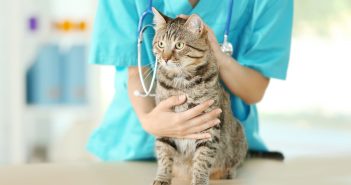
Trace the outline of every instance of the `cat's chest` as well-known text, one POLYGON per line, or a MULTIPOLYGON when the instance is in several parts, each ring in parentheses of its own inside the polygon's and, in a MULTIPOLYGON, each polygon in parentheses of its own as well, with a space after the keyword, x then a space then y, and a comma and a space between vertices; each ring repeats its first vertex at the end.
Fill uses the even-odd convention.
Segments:
POLYGON ((173 80, 173 86, 176 88, 180 89, 184 89, 188 88, 191 84, 191 81, 186 79, 185 77, 181 76, 176 76, 178 77, 174 77, 173 80))
POLYGON ((191 139, 174 139, 174 141, 177 147, 178 152, 184 157, 191 156, 194 154, 196 147, 196 145, 195 140, 191 139))
POLYGON ((190 80, 185 77, 181 76, 177 76, 170 79, 162 76, 160 77, 159 75, 159 77, 156 90, 156 96, 158 96, 162 99, 165 99, 171 96, 175 96, 183 94, 187 94, 188 97, 194 95, 198 92, 193 90, 195 89, 200 89, 207 90, 203 88, 202 89, 203 84, 194 84, 194 80, 190 78, 190 80))

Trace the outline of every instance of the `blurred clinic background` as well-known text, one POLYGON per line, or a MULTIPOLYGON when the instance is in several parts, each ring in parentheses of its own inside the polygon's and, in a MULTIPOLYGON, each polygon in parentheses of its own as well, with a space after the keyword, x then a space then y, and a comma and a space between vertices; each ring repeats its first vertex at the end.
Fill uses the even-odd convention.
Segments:
MULTIPOLYGON (((0 0, 0 164, 87 161, 95 160, 85 150, 86 141, 93 128, 98 125, 114 93, 113 82, 114 68, 106 66, 94 66, 87 63, 92 28, 97 0, 0 0)), ((351 155, 351 149, 351 8, 351 0, 295 0, 295 14, 290 66, 287 81, 272 80, 264 100, 258 105, 261 115, 261 130, 263 138, 271 149, 282 150, 288 158, 304 156, 351 155)))

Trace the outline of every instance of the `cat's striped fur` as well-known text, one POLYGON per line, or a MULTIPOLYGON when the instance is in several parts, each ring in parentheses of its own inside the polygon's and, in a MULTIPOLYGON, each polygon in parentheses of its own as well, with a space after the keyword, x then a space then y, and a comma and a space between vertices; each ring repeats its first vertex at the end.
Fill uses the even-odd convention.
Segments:
POLYGON ((185 104, 174 107, 174 112, 183 112, 209 99, 213 99, 215 102, 206 112, 220 107, 223 111, 220 117, 222 123, 207 130, 213 137, 209 140, 200 140, 165 138, 157 138, 156 143, 156 151, 158 162, 158 170, 154 185, 167 185, 171 183, 172 174, 182 172, 182 175, 190 175, 192 179, 192 185, 205 185, 209 184, 209 177, 220 179, 229 178, 234 174, 236 169, 246 156, 247 149, 247 145, 242 126, 233 116, 230 104, 230 100, 229 96, 222 86, 219 79, 219 73, 215 58, 212 53, 207 38, 207 34, 202 22, 198 16, 194 15, 186 20, 181 18, 171 19, 154 10, 155 15, 156 31, 153 44, 153 50, 159 62, 159 67, 157 71, 156 103, 176 95, 186 94, 187 100, 185 104), (180 49, 175 46, 178 43, 184 43, 177 46, 184 46, 180 49))

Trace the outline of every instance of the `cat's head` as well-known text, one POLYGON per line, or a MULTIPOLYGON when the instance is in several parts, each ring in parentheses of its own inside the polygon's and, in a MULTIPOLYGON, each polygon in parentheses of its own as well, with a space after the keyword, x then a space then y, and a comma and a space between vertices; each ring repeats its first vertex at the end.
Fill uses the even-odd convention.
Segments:
POLYGON ((153 43, 153 51, 159 63, 160 67, 169 71, 177 72, 181 72, 195 70, 197 66, 205 61, 209 50, 209 46, 207 38, 207 34, 204 23, 198 15, 194 14, 189 17, 190 18, 185 19, 178 17, 174 19, 168 17, 162 14, 153 8, 154 15, 154 19, 155 27, 156 31, 153 43))

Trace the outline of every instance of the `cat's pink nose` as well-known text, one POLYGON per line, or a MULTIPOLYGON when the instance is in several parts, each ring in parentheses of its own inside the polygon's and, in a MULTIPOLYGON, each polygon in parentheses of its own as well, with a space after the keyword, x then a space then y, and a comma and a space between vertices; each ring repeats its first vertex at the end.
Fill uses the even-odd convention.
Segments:
POLYGON ((172 58, 172 53, 163 53, 162 58, 166 63, 172 58))

